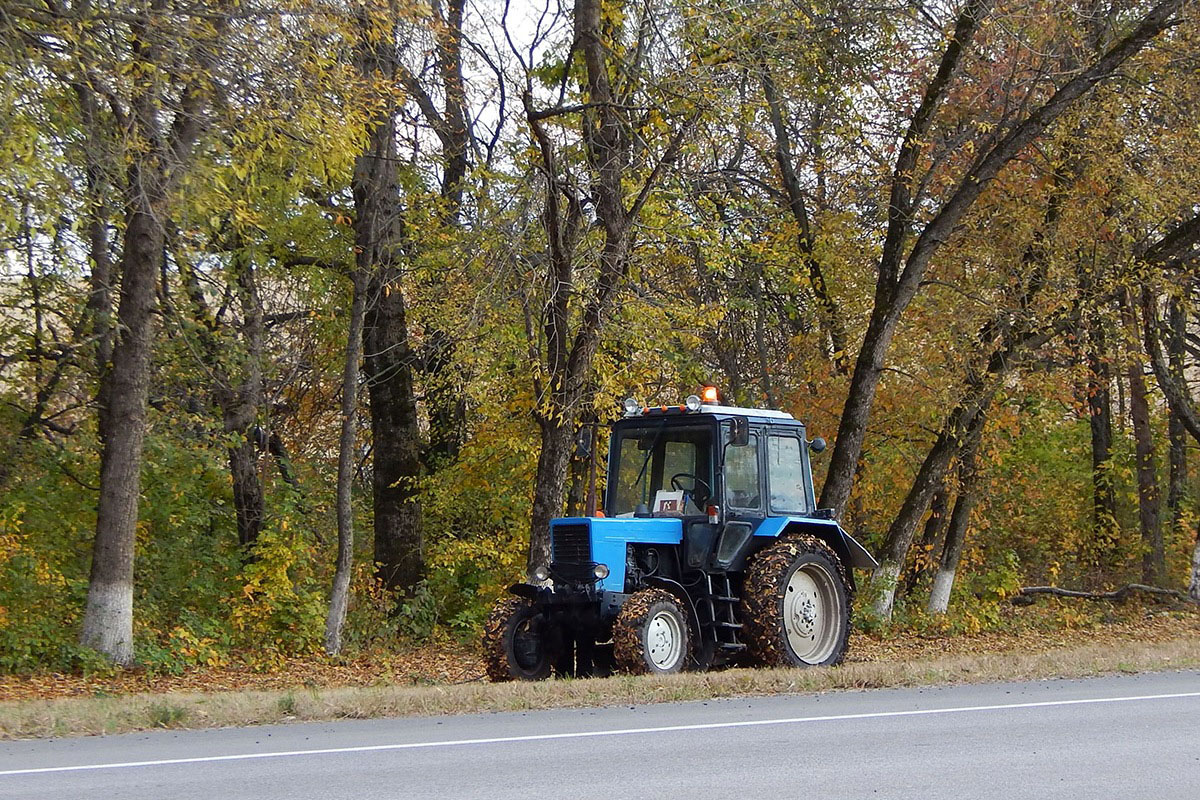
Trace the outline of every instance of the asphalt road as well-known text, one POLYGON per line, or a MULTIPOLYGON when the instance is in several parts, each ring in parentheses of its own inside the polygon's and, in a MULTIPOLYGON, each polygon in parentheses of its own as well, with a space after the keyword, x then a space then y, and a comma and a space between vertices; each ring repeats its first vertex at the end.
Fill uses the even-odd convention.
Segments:
POLYGON ((0 743, 0 798, 201 798, 354 798, 619 798, 848 798, 1139 798, 1195 800, 1200 791, 1200 672, 1175 672, 1084 680, 832 693, 633 707, 309 724, 0 743))

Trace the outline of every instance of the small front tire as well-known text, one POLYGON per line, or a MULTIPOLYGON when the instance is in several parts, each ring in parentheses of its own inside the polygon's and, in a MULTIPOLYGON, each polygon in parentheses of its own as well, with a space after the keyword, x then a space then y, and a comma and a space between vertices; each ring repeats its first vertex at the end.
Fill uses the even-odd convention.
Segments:
POLYGON ((652 588, 635 592, 624 603, 615 621, 613 631, 614 657, 619 668, 634 674, 669 674, 681 671, 687 663, 691 652, 691 638, 688 622, 680 603, 673 595, 662 589, 652 588))
POLYGON ((484 626, 483 649, 486 673, 492 681, 501 682, 516 680, 536 681, 546 679, 551 673, 551 659, 547 650, 542 622, 530 599, 513 596, 506 596, 497 601, 484 626))

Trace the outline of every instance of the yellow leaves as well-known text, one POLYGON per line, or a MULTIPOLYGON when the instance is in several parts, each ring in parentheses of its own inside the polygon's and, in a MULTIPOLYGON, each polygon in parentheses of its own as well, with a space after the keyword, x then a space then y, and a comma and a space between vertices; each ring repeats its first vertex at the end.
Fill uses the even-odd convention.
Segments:
POLYGON ((180 625, 173 628, 167 636, 167 644, 171 651, 189 664, 211 667, 221 667, 229 664, 229 656, 214 637, 199 636, 187 627, 180 625))
POLYGON ((0 566, 16 556, 22 549, 21 531, 23 506, 18 505, 14 508, 7 509, 4 515, 0 517, 0 566))

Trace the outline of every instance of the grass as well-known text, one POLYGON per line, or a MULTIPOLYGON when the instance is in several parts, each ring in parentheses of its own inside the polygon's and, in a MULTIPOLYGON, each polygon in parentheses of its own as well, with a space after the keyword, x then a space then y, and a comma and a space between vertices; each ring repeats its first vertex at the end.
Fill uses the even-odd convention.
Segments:
POLYGON ((1010 651, 979 654, 929 655, 912 659, 857 662, 831 669, 785 670, 734 670, 666 676, 619 676, 603 679, 553 680, 537 683, 492 684, 477 682, 453 685, 349 687, 201 693, 140 694, 0 702, 0 739, 119 733, 155 728, 201 728, 286 722, 473 713, 657 703, 725 697, 1052 678, 1075 678, 1115 673, 1200 668, 1200 636, 1190 635, 1165 641, 1073 645, 1034 652, 1010 651))

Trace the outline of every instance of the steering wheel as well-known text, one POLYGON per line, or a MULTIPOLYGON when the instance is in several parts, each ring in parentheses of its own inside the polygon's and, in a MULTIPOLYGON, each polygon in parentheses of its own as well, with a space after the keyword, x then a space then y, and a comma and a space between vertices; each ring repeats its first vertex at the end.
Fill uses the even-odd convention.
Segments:
POLYGON ((682 472, 674 474, 670 479, 670 483, 673 489, 685 492, 689 491, 680 484, 680 478, 690 478, 692 482, 692 488, 690 492, 697 507, 704 508, 707 501, 712 495, 712 489, 706 482, 695 475, 691 473, 682 472), (703 493, 700 492, 701 488, 703 488, 703 493))

